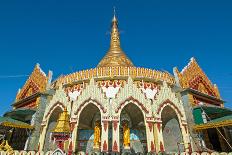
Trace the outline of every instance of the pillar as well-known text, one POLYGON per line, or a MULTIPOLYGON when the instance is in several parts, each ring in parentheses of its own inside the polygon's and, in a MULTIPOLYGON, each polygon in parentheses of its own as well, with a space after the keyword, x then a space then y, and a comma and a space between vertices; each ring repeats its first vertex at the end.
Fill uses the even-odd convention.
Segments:
POLYGON ((77 138, 78 134, 77 136, 78 132, 78 126, 76 122, 71 122, 71 124, 72 134, 70 135, 72 135, 70 145, 72 148, 72 152, 76 152, 77 150, 77 138))
POLYGON ((145 126, 146 128, 147 143, 147 146, 148 152, 155 152, 156 151, 155 147, 154 138, 154 123, 153 122, 149 122, 147 121, 145 126))
POLYGON ((41 125, 41 129, 39 130, 41 130, 40 134, 38 147, 38 151, 42 151, 44 146, 45 138, 48 125, 48 123, 45 124, 47 125, 43 124, 41 125))
POLYGON ((163 138, 162 123, 162 121, 158 122, 155 122, 154 125, 154 135, 156 150, 158 152, 164 152, 165 150, 163 138))
POLYGON ((101 133, 101 152, 108 152, 108 132, 109 122, 107 120, 103 120, 102 122, 101 133))
POLYGON ((192 151, 192 147, 190 142, 190 138, 187 125, 187 124, 182 122, 181 121, 180 126, 181 131, 184 144, 185 152, 191 152, 192 151))
POLYGON ((112 128, 113 126, 112 131, 112 152, 118 152, 119 153, 120 152, 120 148, 119 135, 119 127, 120 123, 119 125, 119 120, 113 120, 112 123, 112 128))

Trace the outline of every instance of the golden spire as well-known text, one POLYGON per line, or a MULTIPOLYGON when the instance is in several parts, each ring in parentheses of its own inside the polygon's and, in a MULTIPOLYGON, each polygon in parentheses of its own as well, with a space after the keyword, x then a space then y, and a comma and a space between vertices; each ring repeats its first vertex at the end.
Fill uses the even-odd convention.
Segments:
POLYGON ((116 17, 115 8, 114 10, 114 15, 112 21, 111 32, 111 36, 110 47, 107 53, 104 57, 100 62, 98 65, 98 67, 112 67, 117 66, 132 67, 133 65, 133 64, 125 54, 122 50, 120 44, 120 37, 118 29, 118 22, 116 17))
POLYGON ((64 110, 60 115, 55 128, 54 128, 52 132, 61 133, 70 133, 71 130, 70 129, 69 115, 67 111, 67 109, 65 106, 64 110))

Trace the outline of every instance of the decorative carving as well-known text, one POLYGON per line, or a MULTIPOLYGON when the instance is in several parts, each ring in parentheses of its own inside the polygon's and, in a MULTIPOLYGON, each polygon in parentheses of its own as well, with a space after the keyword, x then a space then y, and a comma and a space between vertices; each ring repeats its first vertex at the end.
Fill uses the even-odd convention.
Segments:
POLYGON ((183 115, 179 109, 177 109, 179 108, 175 106, 175 104, 168 99, 162 103, 159 107, 157 111, 157 114, 159 114, 161 110, 166 104, 170 104, 177 112, 182 118, 183 116, 183 115))
POLYGON ((120 88, 124 86, 125 80, 107 80, 105 81, 99 81, 97 82, 99 87, 103 89, 102 90, 107 98, 115 98, 117 94, 118 93, 120 88))
POLYGON ((70 86, 66 87, 65 90, 65 91, 67 95, 69 100, 73 101, 77 100, 78 96, 81 94, 82 90, 86 87, 86 83, 81 83, 83 84, 77 84, 70 86))
POLYGON ((81 104, 80 104, 78 109, 77 110, 74 114, 76 115, 83 109, 84 105, 88 104, 91 100, 92 101, 98 105, 96 106, 99 106, 103 113, 106 113, 107 112, 107 108, 106 110, 103 105, 96 100, 90 98, 86 100, 81 104))
POLYGON ((143 92, 146 98, 151 99, 156 99, 156 95, 157 96, 160 89, 160 86, 157 84, 153 82, 146 82, 140 81, 136 81, 135 83, 139 89, 143 92))
POLYGON ((119 105, 115 110, 116 113, 120 112, 119 111, 126 102, 132 101, 138 105, 140 108, 141 106, 141 108, 145 113, 149 113, 149 112, 145 106, 137 100, 135 99, 131 96, 132 97, 130 97, 124 101, 120 104, 119 105))

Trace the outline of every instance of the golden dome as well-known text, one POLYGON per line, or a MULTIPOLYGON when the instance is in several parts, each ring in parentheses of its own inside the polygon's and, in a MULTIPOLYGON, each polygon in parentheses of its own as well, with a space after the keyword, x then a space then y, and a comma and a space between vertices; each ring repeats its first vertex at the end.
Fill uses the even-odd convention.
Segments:
POLYGON ((114 13, 114 16, 112 20, 111 36, 110 47, 107 53, 100 62, 97 67, 114 67, 119 66, 128 67, 132 67, 134 66, 132 62, 130 60, 122 50, 120 46, 120 37, 118 29, 118 22, 116 17, 114 13))

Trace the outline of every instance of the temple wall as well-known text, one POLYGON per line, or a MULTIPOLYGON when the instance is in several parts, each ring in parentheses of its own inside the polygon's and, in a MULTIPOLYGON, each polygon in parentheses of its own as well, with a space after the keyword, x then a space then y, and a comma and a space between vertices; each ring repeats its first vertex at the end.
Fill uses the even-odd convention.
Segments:
POLYGON ((42 122, 43 118, 43 115, 45 111, 46 106, 48 102, 48 100, 47 96, 43 95, 39 98, 40 100, 39 105, 35 114, 35 117, 33 121, 34 121, 35 128, 32 133, 29 139, 27 150, 38 150, 38 146, 40 131, 41 126, 40 126, 42 122))
MULTIPOLYGON (((186 151, 188 151, 188 147, 189 139, 188 131, 185 127, 186 123, 186 118, 183 106, 181 101, 178 96, 166 82, 158 83, 161 87, 155 98, 149 98, 152 94, 146 94, 140 89, 136 85, 131 77, 129 77, 124 85, 119 89, 115 95, 115 97, 111 94, 106 94, 101 87, 98 86, 95 79, 91 79, 75 100, 70 101, 63 87, 61 86, 57 89, 50 102, 48 103, 43 117, 42 126, 40 130, 40 136, 39 145, 41 151, 44 146, 44 142, 46 133, 48 126, 49 117, 57 106, 61 107, 62 110, 66 105, 70 115, 70 121, 73 127, 71 140, 72 144, 72 150, 75 151, 78 149, 77 139, 79 138, 78 133, 78 129, 79 117, 83 109, 90 103, 95 105, 99 109, 101 113, 102 129, 102 136, 101 151, 108 151, 110 145, 108 139, 109 131, 112 131, 112 142, 110 150, 117 152, 121 151, 120 150, 120 143, 123 143, 120 140, 120 115, 122 110, 127 104, 131 103, 138 107, 141 111, 144 117, 144 122, 145 126, 147 146, 148 152, 161 151, 164 147, 163 136, 161 131, 160 133, 159 125, 156 123, 160 123, 162 109, 166 106, 170 106, 175 112, 177 114, 181 132, 185 146, 186 151), (112 130, 108 130, 108 126, 112 126, 112 130), (104 124, 107 122, 107 125, 104 124)), ((137 141, 133 141, 130 145, 136 146, 137 141)), ((111 89, 111 93, 113 92, 111 89)))
POLYGON ((202 143, 199 137, 195 131, 194 133, 193 127, 195 124, 194 118, 193 117, 192 106, 191 99, 190 99, 188 94, 186 93, 182 93, 182 100, 184 109, 186 114, 189 114, 187 115, 186 115, 188 124, 187 124, 191 139, 191 143, 193 151, 202 151, 201 148, 202 146, 200 145, 205 145, 200 143, 202 143))

